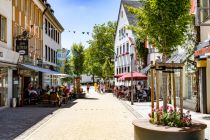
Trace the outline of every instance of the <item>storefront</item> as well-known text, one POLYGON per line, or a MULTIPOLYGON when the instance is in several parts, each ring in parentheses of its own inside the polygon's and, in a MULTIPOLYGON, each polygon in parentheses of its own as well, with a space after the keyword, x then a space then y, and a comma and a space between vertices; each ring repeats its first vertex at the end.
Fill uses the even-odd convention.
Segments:
POLYGON ((2 47, 0 47, 0 107, 5 107, 3 106, 9 107, 11 104, 11 100, 13 97, 13 86, 15 83, 13 81, 13 70, 16 70, 17 68, 17 63, 19 56, 19 54, 15 52, 2 47))
POLYGON ((194 55, 196 59, 197 65, 198 70, 199 68, 199 84, 200 102, 200 109, 202 113, 206 113, 210 114, 210 80, 210 44, 209 40, 198 45, 195 51, 194 55))

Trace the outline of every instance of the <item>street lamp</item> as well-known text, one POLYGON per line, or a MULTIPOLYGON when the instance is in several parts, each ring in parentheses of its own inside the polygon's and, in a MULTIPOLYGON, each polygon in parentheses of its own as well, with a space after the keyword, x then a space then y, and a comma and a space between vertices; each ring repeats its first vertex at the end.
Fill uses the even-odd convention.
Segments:
POLYGON ((133 81, 133 63, 134 49, 134 44, 131 44, 130 46, 130 50, 131 64, 130 62, 131 66, 131 105, 133 105, 133 96, 134 92, 133 81))

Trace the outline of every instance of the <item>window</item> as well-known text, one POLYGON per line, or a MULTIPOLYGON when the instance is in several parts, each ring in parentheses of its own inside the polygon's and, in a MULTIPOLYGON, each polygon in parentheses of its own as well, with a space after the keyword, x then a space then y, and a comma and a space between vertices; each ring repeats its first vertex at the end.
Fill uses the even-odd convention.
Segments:
POLYGON ((55 40, 57 43, 57 30, 55 30, 55 40))
POLYGON ((49 21, 48 23, 48 36, 50 37, 51 30, 51 26, 49 21))
POLYGON ((55 52, 55 63, 57 63, 57 52, 55 52))
POLYGON ((119 54, 119 48, 117 48, 117 57, 119 54))
MULTIPOLYGON (((204 21, 209 18, 210 14, 210 11, 208 10, 203 10, 202 17, 202 21, 204 21)), ((201 6, 204 7, 209 7, 210 2, 208 1, 210 0, 202 0, 201 2, 201 6)))
POLYGON ((4 17, 0 15, 0 41, 6 42, 7 40, 6 41, 7 35, 7 19, 4 17))
POLYGON ((60 33, 58 31, 58 45, 60 42, 60 33))
POLYGON ((120 54, 122 54, 122 46, 120 46, 120 54))
POLYGON ((125 68, 127 67, 124 67, 124 71, 125 73, 127 69, 125 68))
POLYGON ((53 29, 54 31, 52 24, 51 26, 51 37, 53 40, 53 29))
POLYGON ((53 49, 51 49, 51 63, 53 63, 54 58, 53 49))
POLYGON ((125 53, 125 44, 123 44, 123 53, 125 53))
POLYGON ((50 62, 50 51, 51 53, 50 47, 48 47, 48 62, 50 62))
POLYGON ((55 37, 56 35, 55 34, 56 32, 54 27, 53 34, 53 39, 55 42, 55 37))
POLYGON ((128 65, 128 72, 130 72, 130 67, 128 65))
POLYGON ((45 32, 47 35, 48 31, 48 22, 46 18, 45 20, 45 32))
POLYGON ((129 54, 129 43, 128 42, 126 43, 127 47, 127 51, 129 54))
POLYGON ((56 63, 56 51, 54 51, 54 63, 56 63))
POLYGON ((45 47, 45 60, 47 61, 48 60, 47 57, 48 55, 47 54, 48 48, 46 44, 45 47))

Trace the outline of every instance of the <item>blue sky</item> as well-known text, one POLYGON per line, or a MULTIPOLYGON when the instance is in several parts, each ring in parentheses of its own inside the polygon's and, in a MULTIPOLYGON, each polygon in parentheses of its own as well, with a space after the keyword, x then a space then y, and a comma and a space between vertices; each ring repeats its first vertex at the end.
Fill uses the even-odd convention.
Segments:
POLYGON ((120 4, 120 0, 48 0, 55 12, 55 15, 59 21, 66 30, 62 33, 62 47, 67 48, 69 49, 73 43, 77 43, 81 42, 86 46, 84 47, 88 47, 87 41, 91 39, 91 35, 93 26, 96 24, 100 24, 105 23, 109 21, 117 21, 117 18, 120 4), (84 32, 90 32, 90 35, 84 34, 81 33, 84 32), (77 31, 74 35, 73 31, 77 31))

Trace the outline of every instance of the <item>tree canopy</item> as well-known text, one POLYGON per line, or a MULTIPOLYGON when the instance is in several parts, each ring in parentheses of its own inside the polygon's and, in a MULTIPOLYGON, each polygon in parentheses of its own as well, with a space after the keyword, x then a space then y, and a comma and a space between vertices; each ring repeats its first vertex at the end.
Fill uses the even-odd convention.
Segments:
POLYGON ((73 44, 71 48, 72 55, 71 60, 73 69, 73 73, 77 76, 79 76, 83 73, 84 67, 83 68, 84 58, 84 47, 81 43, 79 44, 73 44))
POLYGON ((116 27, 116 23, 114 22, 109 22, 105 24, 95 25, 93 29, 93 33, 92 37, 93 39, 89 41, 90 47, 85 50, 85 59, 84 63, 85 73, 97 76, 99 77, 108 78, 112 76, 114 72, 114 65, 111 61, 113 58, 114 60, 114 44, 116 27))
POLYGON ((148 38, 150 42, 154 44, 154 45, 163 55, 168 56, 174 51, 176 50, 178 45, 180 45, 184 43, 186 39, 186 33, 188 29, 188 25, 191 23, 190 8, 190 0, 140 0, 143 4, 143 6, 139 8, 128 7, 129 11, 136 15, 137 19, 138 17, 138 22, 137 26, 131 26, 131 29, 135 31, 137 33, 138 37, 142 39, 143 40, 147 38, 148 38))

